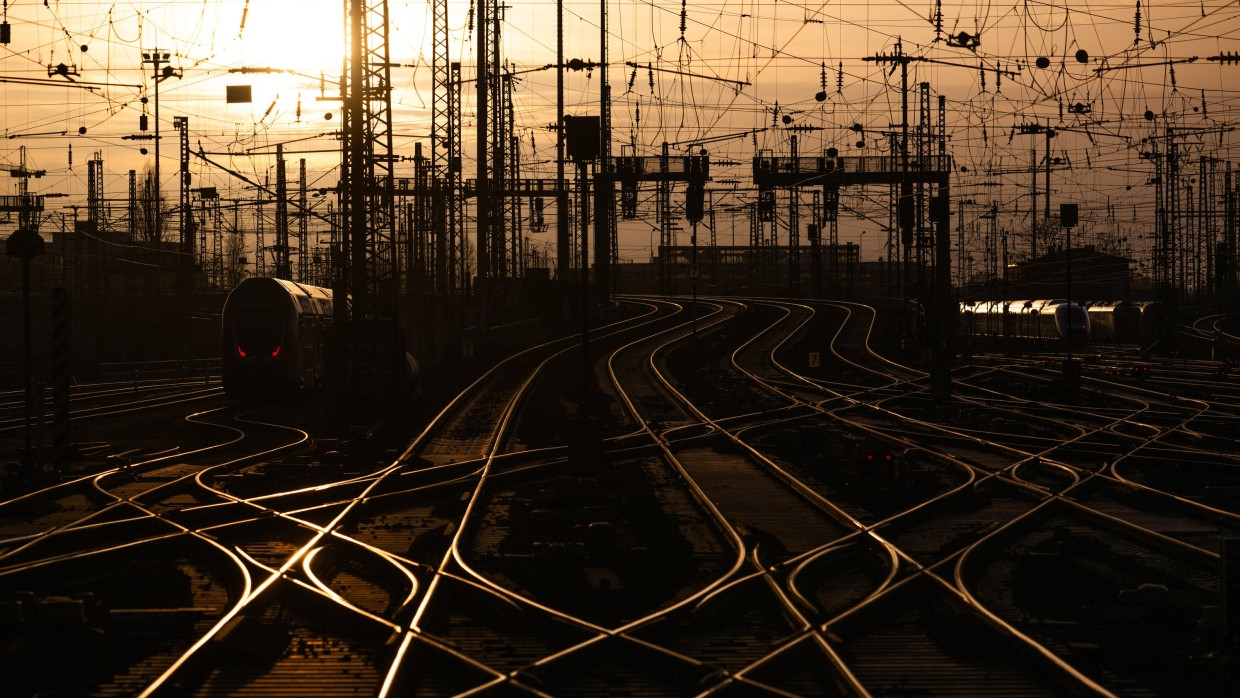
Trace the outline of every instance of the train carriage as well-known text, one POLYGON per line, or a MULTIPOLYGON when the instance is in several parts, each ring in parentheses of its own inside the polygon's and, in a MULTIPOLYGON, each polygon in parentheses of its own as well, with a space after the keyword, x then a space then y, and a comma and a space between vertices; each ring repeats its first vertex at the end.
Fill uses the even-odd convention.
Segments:
POLYGON ((1086 306, 1091 326, 1091 341, 1125 344, 1133 344, 1140 341, 1141 329, 1141 309, 1135 304, 1127 300, 1117 302, 1091 302, 1086 306))
POLYGON ((1061 299, 1043 300, 983 301, 961 302, 960 307, 962 332, 976 343, 1005 337, 1026 343, 1049 346, 1068 337, 1073 344, 1082 345, 1090 338, 1090 318, 1080 305, 1061 299))
POLYGON ((222 315, 221 340, 222 377, 226 395, 236 398, 273 396, 319 385, 323 371, 325 334, 332 321, 332 290, 273 278, 251 278, 243 281, 227 296, 222 315))

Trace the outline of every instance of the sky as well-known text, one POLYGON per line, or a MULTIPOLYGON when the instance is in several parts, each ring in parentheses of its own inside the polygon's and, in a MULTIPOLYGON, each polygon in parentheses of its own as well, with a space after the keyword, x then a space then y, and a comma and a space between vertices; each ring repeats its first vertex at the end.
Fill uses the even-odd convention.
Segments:
MULTIPOLYGON (((710 151, 719 244, 747 244, 749 229, 734 207, 753 201, 749 164, 756 153, 787 154, 794 135, 801 155, 837 148, 842 155, 887 155, 889 133, 901 123, 901 73, 882 58, 900 49, 909 56, 910 122, 918 121, 916 85, 926 81, 933 101, 944 96, 948 149, 958 168, 952 184, 967 256, 984 265, 990 224, 981 217, 993 205, 1018 257, 1029 222, 1031 164, 1044 158, 1045 137, 1019 133, 1021 124, 1053 127, 1051 200, 1081 205, 1080 238, 1140 257, 1149 243, 1155 154, 1174 139, 1186 171, 1217 171, 1209 189, 1218 189, 1233 154, 1240 107, 1240 4, 1219 2, 906 2, 895 0, 796 3, 745 0, 741 2, 607 2, 609 82, 612 88, 613 152, 656 156, 667 141, 673 153, 710 151)), ((86 201, 87 160, 96 154, 103 159, 105 195, 122 211, 129 171, 153 167, 153 141, 136 139, 143 113, 153 134, 158 91, 162 188, 175 204, 177 150, 172 118, 188 118, 192 148, 209 154, 215 165, 196 159, 191 166, 195 186, 216 186, 227 200, 255 196, 241 178, 274 181, 274 148, 283 143, 293 179, 303 157, 311 189, 334 186, 338 178, 339 74, 343 49, 341 2, 232 0, 103 3, 8 0, 3 11, 11 39, 0 47, 0 100, 4 112, 0 167, 17 168, 24 148, 28 168, 46 172, 28 183, 33 193, 50 193, 48 227, 86 201), (167 51, 173 74, 157 82, 142 55, 167 51), (225 103, 228 85, 251 85, 251 103, 225 103), (270 74, 239 73, 257 67, 278 69, 270 74)), ((555 70, 555 2, 509 2, 501 38, 503 59, 519 77, 513 93, 514 122, 520 135, 522 172, 531 177, 554 175, 555 70)), ((412 155, 416 142, 428 149, 431 96, 430 4, 391 2, 388 10, 397 154, 412 155)), ((841 242, 859 242, 866 260, 885 255, 886 187, 845 189, 841 242)), ((597 62, 601 58, 600 3, 564 2, 565 57, 597 62)), ((449 2, 450 54, 470 81, 476 54, 470 2, 449 2)), ((600 69, 566 74, 566 113, 597 114, 600 69)), ((658 238, 653 216, 621 225, 620 259, 646 262, 658 238)), ((473 176, 474 103, 472 84, 463 87, 465 177, 473 176)), ((554 232, 530 235, 533 248, 551 245, 554 232)), ((6 178, 3 194, 16 192, 17 178, 6 178)), ((642 192, 643 211, 653 204, 653 192, 642 192)), ((396 176, 412 175, 412 165, 401 165, 396 176)))

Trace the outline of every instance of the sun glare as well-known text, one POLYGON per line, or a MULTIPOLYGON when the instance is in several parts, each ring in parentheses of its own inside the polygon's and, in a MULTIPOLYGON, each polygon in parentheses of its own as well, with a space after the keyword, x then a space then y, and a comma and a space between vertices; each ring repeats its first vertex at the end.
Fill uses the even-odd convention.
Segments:
POLYGON ((238 41, 237 59, 252 67, 268 67, 315 76, 321 73, 333 76, 340 72, 343 54, 342 4, 338 1, 314 0, 300 0, 294 3, 251 3, 247 14, 245 27, 238 41))

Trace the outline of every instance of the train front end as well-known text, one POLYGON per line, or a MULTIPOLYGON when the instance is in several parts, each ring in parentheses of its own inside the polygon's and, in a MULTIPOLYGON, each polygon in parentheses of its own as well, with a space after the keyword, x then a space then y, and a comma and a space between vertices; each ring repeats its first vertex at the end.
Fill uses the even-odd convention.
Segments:
POLYGON ((244 281, 230 293, 223 309, 221 335, 221 357, 224 389, 228 396, 240 399, 278 395, 299 388, 301 381, 299 364, 296 355, 298 347, 298 311, 288 291, 274 279, 254 278, 244 281))
POLYGON ((1072 346, 1077 347, 1084 346, 1089 340, 1091 333, 1091 324, 1089 316, 1085 308, 1077 303, 1063 302, 1055 306, 1055 316, 1059 338, 1066 337, 1072 346))

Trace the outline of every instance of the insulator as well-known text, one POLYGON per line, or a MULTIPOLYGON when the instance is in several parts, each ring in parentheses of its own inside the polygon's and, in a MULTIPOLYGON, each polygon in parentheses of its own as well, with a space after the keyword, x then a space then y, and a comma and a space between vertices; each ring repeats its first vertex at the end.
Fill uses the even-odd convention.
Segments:
POLYGON ((984 67, 979 67, 980 79, 981 91, 986 93, 986 71, 984 67))
POLYGON ((631 92, 635 83, 636 78, 637 74, 637 67, 638 66, 634 65, 628 83, 628 92, 631 92))
POLYGON ((653 95, 654 92, 655 82, 653 69, 651 64, 648 63, 648 78, 650 90, 653 95))
POLYGON ((679 27, 681 40, 684 40, 687 22, 687 0, 682 0, 682 6, 680 14, 680 23, 679 27))
POLYGON ((1140 42, 1141 20, 1141 4, 1140 0, 1137 0, 1136 5, 1134 25, 1134 46, 1140 42))
POLYGON ((821 70, 820 81, 821 89, 825 92, 827 85, 827 78, 826 74, 825 61, 821 63, 821 70))
POLYGON ((837 93, 842 93, 843 78, 842 67, 842 61, 838 63, 837 80, 837 93))
POLYGON ((1177 88, 1177 82, 1174 67, 1174 65, 1169 65, 1169 72, 1170 82, 1174 92, 1177 88))

